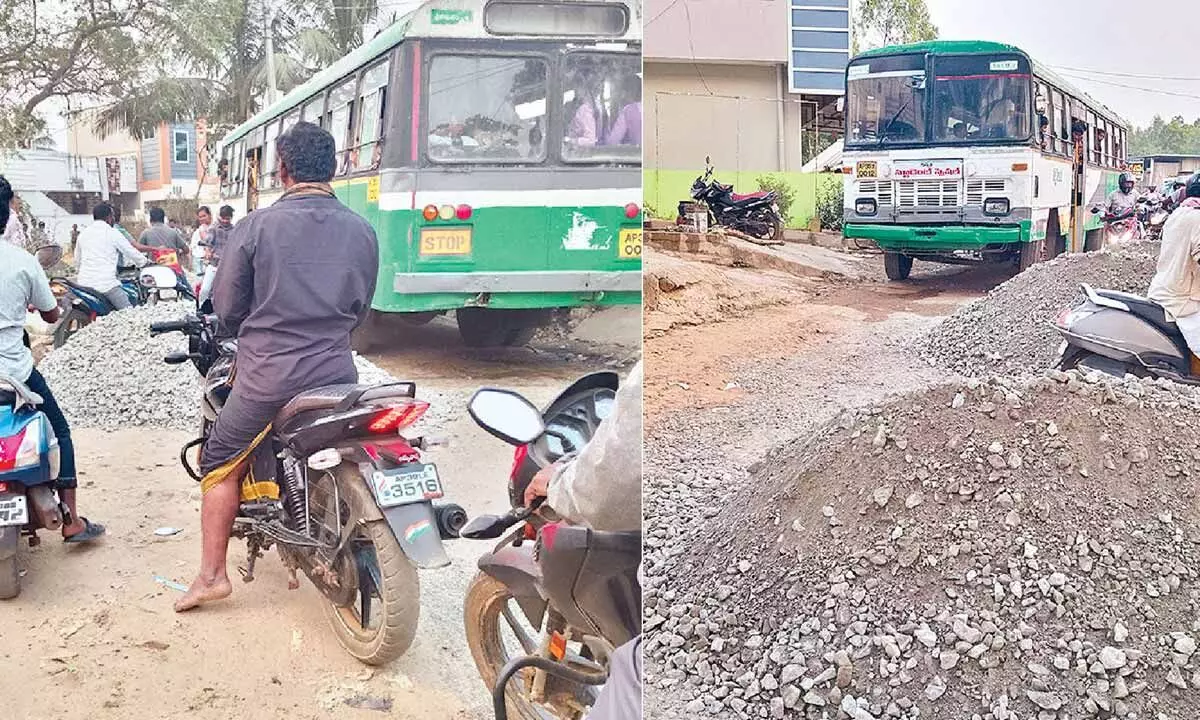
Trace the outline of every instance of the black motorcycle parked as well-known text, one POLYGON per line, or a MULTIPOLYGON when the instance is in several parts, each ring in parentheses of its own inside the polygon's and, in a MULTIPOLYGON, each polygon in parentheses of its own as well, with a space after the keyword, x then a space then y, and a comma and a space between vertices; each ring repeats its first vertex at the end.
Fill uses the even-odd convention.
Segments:
MULTIPOLYGON (((714 171, 710 157, 706 157, 706 172, 694 181, 691 190, 693 201, 702 202, 708 207, 710 223, 738 231, 758 239, 782 242, 784 225, 778 202, 778 195, 773 191, 762 191, 744 195, 735 193, 732 185, 721 184, 711 177, 714 171)), ((680 201, 678 208, 677 224, 686 224, 686 208, 690 201, 680 201)))
MULTIPOLYGON (((439 568, 451 563, 442 541, 455 537, 468 518, 460 506, 432 504, 444 494, 436 466, 423 461, 422 451, 437 443, 421 438, 408 438, 401 434, 430 407, 417 399, 415 383, 401 382, 379 385, 330 385, 300 393, 285 405, 273 421, 271 434, 250 458, 250 476, 241 482, 241 500, 232 535, 248 541, 247 567, 241 570, 246 583, 254 578, 255 562, 275 543, 291 576, 290 588, 298 587, 294 572, 300 568, 324 596, 324 610, 341 645, 355 658, 369 665, 382 665, 405 653, 415 637, 420 609, 418 568, 439 568)), ((204 378, 201 437, 185 446, 179 456, 186 471, 197 481, 202 477, 189 461, 188 451, 203 444, 231 392, 237 341, 216 338, 216 317, 191 315, 183 320, 151 324, 150 333, 181 332, 188 338, 188 352, 173 353, 164 359, 169 365, 191 361, 204 378)))
POLYGON ((508 485, 511 510, 502 516, 479 516, 462 528, 461 537, 473 539, 503 539, 477 562, 481 571, 468 589, 464 611, 467 640, 480 675, 492 694, 496 719, 544 720, 548 716, 566 720, 580 720, 594 703, 600 686, 607 681, 609 659, 615 649, 641 633, 640 586, 637 574, 641 553, 641 532, 603 532, 555 521, 552 510, 545 506, 524 507, 522 496, 538 469, 581 450, 613 407, 618 380, 614 373, 594 373, 577 381, 541 412, 516 392, 484 388, 473 395, 468 410, 474 421, 494 436, 517 447, 508 485))

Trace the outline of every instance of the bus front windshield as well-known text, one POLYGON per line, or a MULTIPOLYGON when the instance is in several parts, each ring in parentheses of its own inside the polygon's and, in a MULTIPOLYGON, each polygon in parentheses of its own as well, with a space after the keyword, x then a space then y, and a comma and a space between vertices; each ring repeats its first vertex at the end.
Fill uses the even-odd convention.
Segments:
POLYGON ((983 140, 1027 140, 1031 132, 1031 80, 1028 74, 992 75, 953 75, 943 76, 939 74, 935 82, 933 138, 936 142, 967 142, 983 140))
POLYGON ((925 113, 925 76, 923 72, 859 76, 851 76, 848 82, 847 114, 849 134, 847 140, 851 144, 919 143, 925 141, 926 132, 925 113))

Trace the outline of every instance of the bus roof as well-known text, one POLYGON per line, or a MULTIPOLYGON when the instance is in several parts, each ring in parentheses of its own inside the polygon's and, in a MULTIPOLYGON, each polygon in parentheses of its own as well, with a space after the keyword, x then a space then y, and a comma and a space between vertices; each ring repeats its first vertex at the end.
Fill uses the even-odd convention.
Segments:
MULTIPOLYGON (((342 78, 351 74, 367 63, 409 37, 455 37, 476 38, 497 37, 489 34, 483 26, 482 9, 488 0, 432 0, 400 17, 370 40, 289 92, 278 101, 260 111, 226 135, 221 142, 223 146, 238 140, 260 125, 293 109, 342 78)), ((630 9, 629 28, 623 37, 611 39, 612 43, 641 42, 641 19, 634 2, 615 3, 608 0, 612 4, 623 4, 630 9)), ((553 0, 557 3, 569 4, 575 2, 593 3, 597 0, 553 0)), ((544 35, 530 36, 545 39, 544 35)))
POLYGON ((1083 91, 1043 64, 1035 60, 1018 47, 1005 43, 977 40, 936 40, 900 45, 894 45, 866 51, 853 58, 850 62, 860 59, 902 54, 979 54, 1016 53, 1029 58, 1035 75, 1047 81, 1058 89, 1082 101, 1091 109, 1100 115, 1124 128, 1128 129, 1128 123, 1112 110, 1083 91))

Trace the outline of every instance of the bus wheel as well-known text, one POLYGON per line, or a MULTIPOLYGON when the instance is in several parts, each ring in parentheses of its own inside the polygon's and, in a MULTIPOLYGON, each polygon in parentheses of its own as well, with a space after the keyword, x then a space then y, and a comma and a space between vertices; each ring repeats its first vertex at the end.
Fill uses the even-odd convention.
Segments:
POLYGON ((884 257, 884 261, 885 273, 889 280, 898 281, 906 280, 910 275, 913 263, 913 258, 909 256, 893 252, 885 252, 884 257))
POLYGON ((550 312, 541 310, 517 310, 482 308, 461 308, 455 312, 460 335, 465 345, 476 348, 523 345, 529 342, 540 327, 548 321, 550 312))
POLYGON ((377 345, 377 337, 381 327, 381 314, 372 308, 368 313, 361 325, 352 332, 351 339, 352 350, 361 354, 368 352, 377 345))

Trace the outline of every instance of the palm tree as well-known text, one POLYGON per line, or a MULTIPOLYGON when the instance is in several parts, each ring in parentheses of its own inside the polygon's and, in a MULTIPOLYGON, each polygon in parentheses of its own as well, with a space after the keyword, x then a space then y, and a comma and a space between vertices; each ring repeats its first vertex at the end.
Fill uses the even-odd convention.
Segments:
POLYGON ((376 0, 314 0, 310 11, 313 22, 298 32, 296 46, 304 60, 315 70, 327 67, 362 44, 364 37, 364 28, 375 19, 378 13, 378 4, 376 0))

